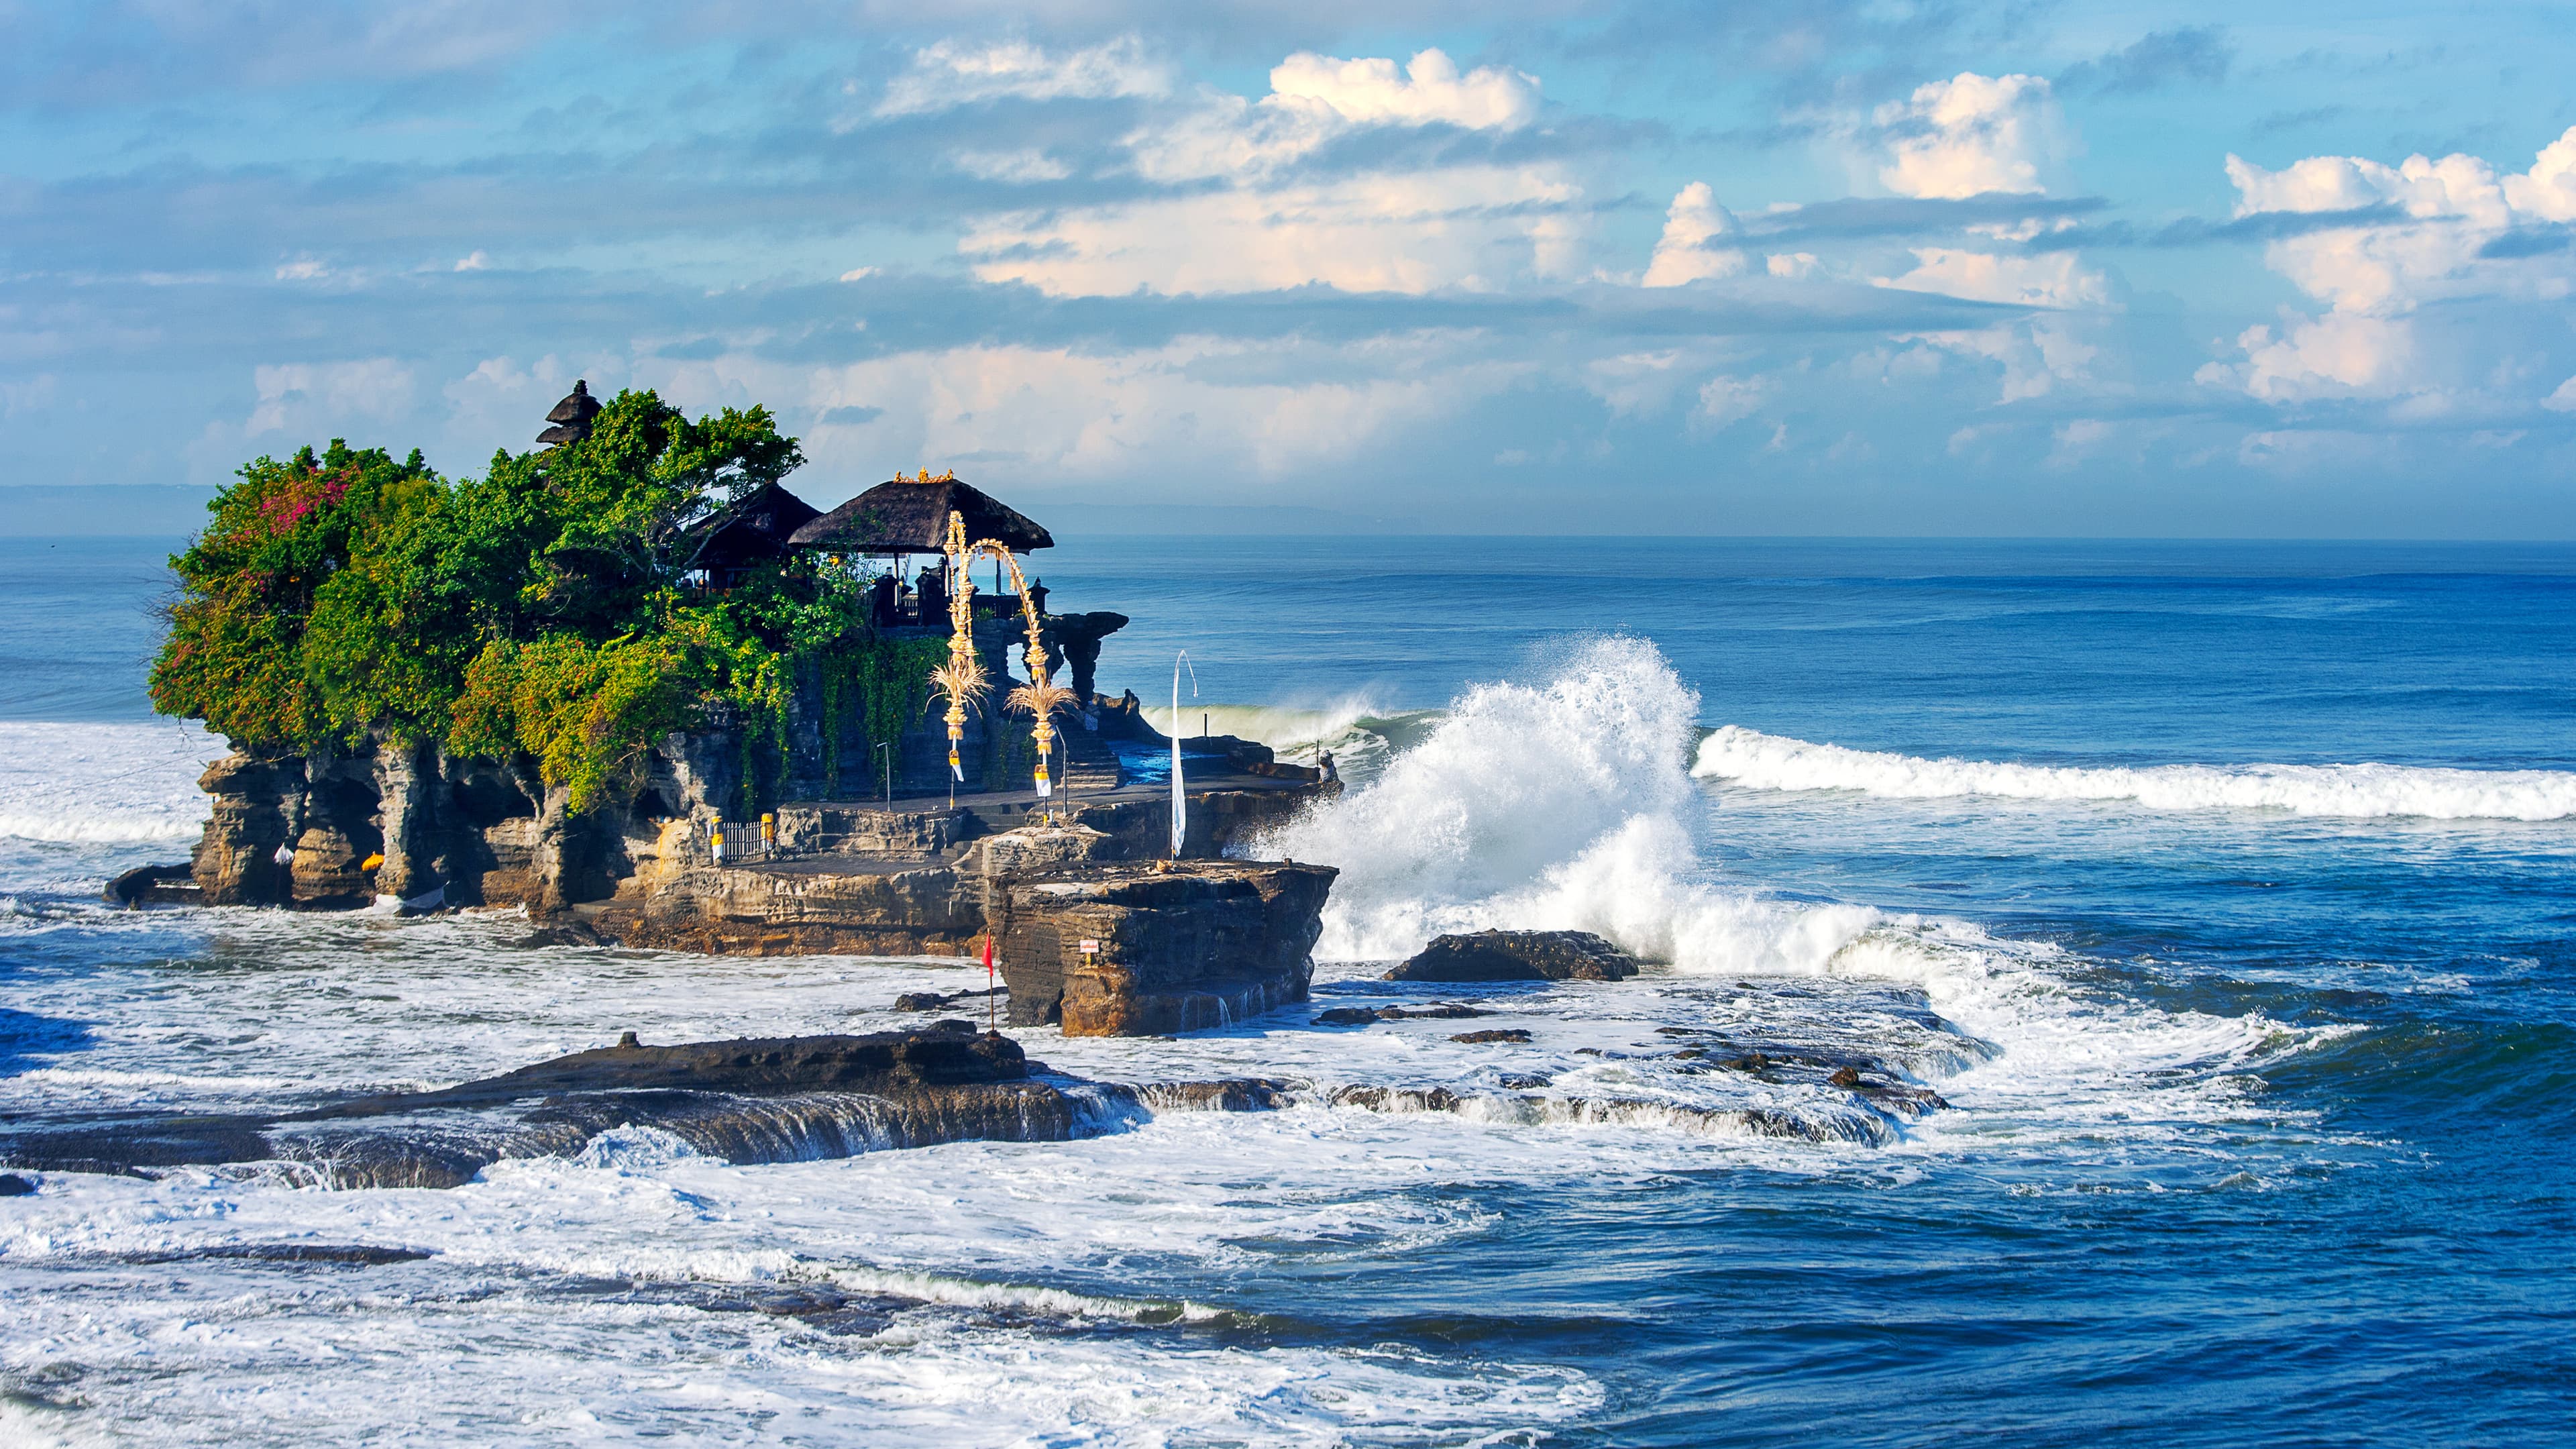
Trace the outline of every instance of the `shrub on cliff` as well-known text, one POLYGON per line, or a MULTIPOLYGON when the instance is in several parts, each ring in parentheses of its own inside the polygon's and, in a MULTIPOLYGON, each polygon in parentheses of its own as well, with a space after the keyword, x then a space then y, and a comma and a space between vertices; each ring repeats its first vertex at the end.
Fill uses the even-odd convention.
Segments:
POLYGON ((330 448, 252 462, 210 505, 214 521, 172 564, 182 586, 150 684, 161 712, 201 718, 241 748, 299 750, 351 745, 373 730, 405 742, 436 738, 458 753, 532 755, 548 784, 568 787, 577 810, 626 782, 645 747, 723 700, 745 728, 745 790, 757 794, 755 744, 780 742, 789 681, 799 660, 817 663, 833 678, 856 674, 868 651, 865 598, 845 573, 795 558, 718 593, 686 587, 692 523, 802 464, 801 451, 761 407, 691 419, 650 392, 628 391, 603 406, 586 438, 541 452, 496 454, 485 477, 447 482, 428 471, 417 451, 399 463, 381 449, 330 448))

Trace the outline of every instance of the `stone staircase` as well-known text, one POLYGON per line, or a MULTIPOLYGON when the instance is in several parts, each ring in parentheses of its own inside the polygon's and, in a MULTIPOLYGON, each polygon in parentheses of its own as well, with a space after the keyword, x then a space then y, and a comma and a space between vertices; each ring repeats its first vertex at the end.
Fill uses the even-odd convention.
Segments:
POLYGON ((1063 742, 1064 787, 1078 793, 1089 793, 1116 788, 1122 782, 1117 756, 1105 734, 1082 728, 1079 718, 1067 716, 1060 725, 1058 738, 1063 742))

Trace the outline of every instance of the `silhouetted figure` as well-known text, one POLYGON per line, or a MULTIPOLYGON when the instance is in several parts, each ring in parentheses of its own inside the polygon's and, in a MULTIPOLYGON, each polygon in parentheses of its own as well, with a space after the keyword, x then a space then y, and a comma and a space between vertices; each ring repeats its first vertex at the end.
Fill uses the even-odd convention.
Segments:
POLYGON ((918 603, 918 622, 925 626, 936 626, 944 621, 949 610, 949 597, 943 564, 924 567, 918 576, 916 584, 916 595, 918 603))
POLYGON ((1043 584, 1042 579, 1033 581, 1027 587, 1027 597, 1031 608, 1042 620, 1046 612, 1046 601, 1049 591, 1043 584))
POLYGON ((870 584, 870 611, 872 624, 880 628, 895 626, 900 623, 899 582, 890 571, 877 576, 870 584))

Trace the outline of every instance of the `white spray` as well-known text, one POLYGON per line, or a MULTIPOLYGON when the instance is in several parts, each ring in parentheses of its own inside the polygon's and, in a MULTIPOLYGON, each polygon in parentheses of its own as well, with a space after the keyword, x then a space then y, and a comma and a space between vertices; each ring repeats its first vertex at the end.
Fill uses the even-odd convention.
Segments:
POLYGON ((1719 891, 1704 883, 1685 817, 1701 800, 1685 771, 1699 700, 1647 640, 1607 636, 1570 645, 1543 679, 1470 687, 1418 745, 1391 760, 1379 780, 1313 812, 1267 840, 1267 852, 1340 866, 1318 952, 1331 959, 1387 959, 1411 954, 1436 933, 1490 927, 1594 930, 1645 956, 1703 970, 1821 970, 1834 951, 1882 918, 1864 907, 1798 907, 1719 891))

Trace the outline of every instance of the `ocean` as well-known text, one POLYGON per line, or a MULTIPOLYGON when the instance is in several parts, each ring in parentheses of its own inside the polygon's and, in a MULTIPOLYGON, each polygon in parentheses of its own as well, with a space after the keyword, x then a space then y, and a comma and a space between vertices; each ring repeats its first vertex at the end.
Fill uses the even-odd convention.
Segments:
MULTIPOLYGON (((1460 1111, 1165 1112, 1061 1145, 963 1144, 837 1160, 728 1165, 656 1131, 609 1133, 576 1159, 503 1162, 455 1190, 320 1191, 283 1172, 53 1173, 0 1209, 0 1440, 13 1444, 698 1443, 949 1445, 2532 1444, 2576 1437, 2576 545, 1070 537, 1035 561, 1059 608, 1131 614, 1102 652, 1101 683, 1168 709, 1174 652, 1190 652, 1183 719, 1338 757, 1352 789, 1263 848, 1340 866, 1311 1006, 1176 1040, 1018 1039, 1057 1068, 1117 1079, 1225 1075, 1448 1088, 1460 1111), (1493 924, 1597 929, 1661 963, 1631 982, 1442 989, 1532 1033, 1524 1046, 1454 1044, 1441 1021, 1319 1031, 1315 1008, 1393 999, 1376 974, 1436 932, 1493 924), (1741 1028, 1886 1052, 1947 1106, 1894 1125, 1747 1074, 1683 1070, 1675 1033, 1741 1028), (1812 1129, 1786 1138, 1731 1127, 1745 1107, 1812 1129)), ((650 1042, 891 1027, 899 992, 982 985, 963 962, 826 957, 732 960, 546 944, 512 911, 422 917, 104 908, 99 884, 126 865, 182 858, 203 816, 193 778, 221 744, 151 712, 142 690, 169 539, 0 541, 0 1114, 50 1122, 140 1105, 207 1111, 448 1084, 638 1032, 650 1042)))

